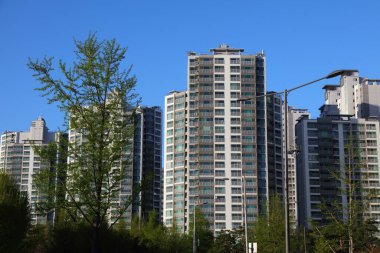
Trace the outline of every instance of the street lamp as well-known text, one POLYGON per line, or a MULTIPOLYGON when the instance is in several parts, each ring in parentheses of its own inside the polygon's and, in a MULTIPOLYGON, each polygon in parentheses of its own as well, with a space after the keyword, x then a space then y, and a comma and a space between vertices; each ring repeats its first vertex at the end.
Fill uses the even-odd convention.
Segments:
POLYGON ((289 224, 289 220, 288 185, 288 155, 287 157, 288 151, 288 119, 287 115, 288 109, 287 100, 288 94, 292 91, 296 90, 309 85, 325 79, 329 79, 346 73, 352 72, 358 70, 345 69, 340 70, 336 70, 318 79, 297 86, 290 89, 286 89, 283 91, 267 94, 257 96, 249 98, 241 98, 236 101, 247 101, 255 99, 269 96, 273 96, 281 94, 284 94, 284 106, 285 110, 284 115, 285 120, 284 124, 285 140, 285 176, 284 174, 285 184, 284 198, 285 206, 285 226, 286 248, 286 253, 290 253, 290 247, 289 224))
POLYGON ((245 231, 245 249, 246 253, 249 253, 248 242, 248 235, 247 214, 247 210, 246 193, 246 179, 244 175, 243 176, 243 181, 244 199, 243 205, 244 211, 244 221, 245 227, 244 225, 245 231))

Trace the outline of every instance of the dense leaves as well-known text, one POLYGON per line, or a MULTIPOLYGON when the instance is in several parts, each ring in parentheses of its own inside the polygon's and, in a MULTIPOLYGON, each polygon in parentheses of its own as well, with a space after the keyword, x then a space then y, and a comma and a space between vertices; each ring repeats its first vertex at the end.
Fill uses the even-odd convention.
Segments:
POLYGON ((46 58, 41 61, 29 60, 28 66, 33 72, 35 77, 42 85, 36 89, 47 98, 49 103, 56 103, 66 116, 66 128, 71 138, 63 146, 67 149, 68 163, 57 164, 55 153, 60 154, 60 148, 51 146, 37 150, 44 162, 49 164, 46 169, 41 170, 36 179, 39 190, 47 195, 46 202, 40 204, 39 210, 45 210, 46 214, 56 208, 65 213, 65 218, 72 222, 85 222, 93 229, 92 244, 92 252, 97 252, 100 246, 100 231, 105 227, 112 227, 119 219, 123 219, 126 211, 137 194, 120 196, 120 192, 125 191, 125 184, 132 175, 128 174, 128 170, 130 162, 131 140, 133 132, 132 115, 127 109, 136 107, 138 100, 138 95, 133 91, 137 80, 133 77, 129 77, 130 69, 123 70, 122 65, 125 59, 126 49, 120 46, 115 40, 99 41, 94 34, 90 34, 85 41, 75 41, 75 61, 69 66, 61 61, 57 64, 60 74, 55 73, 53 58, 46 58), (52 201, 63 194, 64 197, 56 201, 52 201), (63 75, 63 79, 56 78, 63 75))
POLYGON ((0 252, 21 252, 26 234, 30 226, 30 210, 26 194, 20 192, 18 187, 10 176, 0 172, 0 252))
POLYGON ((241 228, 236 230, 228 231, 221 231, 215 239, 213 247, 209 250, 209 253, 240 253, 245 251, 243 240, 244 240, 244 232, 241 228))

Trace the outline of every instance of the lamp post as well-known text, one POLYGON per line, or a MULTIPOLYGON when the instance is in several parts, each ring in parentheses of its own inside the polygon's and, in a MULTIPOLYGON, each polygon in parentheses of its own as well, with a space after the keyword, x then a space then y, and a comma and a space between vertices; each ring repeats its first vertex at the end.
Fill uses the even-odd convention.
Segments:
POLYGON ((247 101, 259 98, 263 98, 268 96, 272 96, 280 94, 284 94, 284 111, 285 109, 284 116, 285 120, 284 124, 285 140, 285 173, 284 177, 285 183, 284 188, 284 193, 285 215, 285 235, 286 239, 285 252, 288 253, 290 252, 290 248, 289 217, 288 181, 288 125, 287 110, 288 112, 287 97, 290 92, 304 87, 320 81, 325 79, 329 79, 343 74, 347 72, 351 72, 356 70, 342 69, 344 70, 337 70, 330 73, 325 76, 289 89, 286 89, 283 91, 267 94, 249 98, 241 98, 237 101, 247 101))
POLYGON ((245 240, 245 249, 246 253, 249 253, 248 238, 247 220, 247 211, 246 194, 246 179, 244 175, 243 177, 243 181, 244 199, 243 205, 244 211, 244 218, 245 240))

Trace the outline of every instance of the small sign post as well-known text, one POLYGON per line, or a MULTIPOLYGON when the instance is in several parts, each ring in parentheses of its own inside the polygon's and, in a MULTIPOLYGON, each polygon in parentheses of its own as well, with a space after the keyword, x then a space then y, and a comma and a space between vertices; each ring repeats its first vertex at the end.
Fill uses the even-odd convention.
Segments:
POLYGON ((250 253, 257 253, 257 243, 250 243, 248 244, 249 246, 248 248, 249 252, 250 253))

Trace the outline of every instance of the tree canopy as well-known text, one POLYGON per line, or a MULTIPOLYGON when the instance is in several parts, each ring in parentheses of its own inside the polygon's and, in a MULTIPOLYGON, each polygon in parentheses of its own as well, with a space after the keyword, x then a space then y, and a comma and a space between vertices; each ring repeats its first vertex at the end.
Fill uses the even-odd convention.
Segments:
POLYGON ((59 75, 55 70, 53 57, 46 57, 42 60, 29 60, 28 66, 33 72, 33 76, 42 84, 36 89, 51 103, 55 103, 65 114, 65 127, 69 134, 67 145, 67 152, 68 160, 67 164, 57 164, 51 161, 54 150, 43 148, 39 150, 41 158, 50 162, 51 166, 41 171, 38 176, 40 180, 40 188, 50 195, 47 199, 56 198, 58 191, 63 191, 66 198, 61 198, 60 207, 66 214, 66 218, 72 221, 84 221, 93 227, 92 252, 96 252, 99 247, 99 231, 102 226, 112 227, 120 218, 124 218, 133 198, 131 190, 126 188, 132 177, 128 172, 131 154, 131 142, 133 131, 132 114, 128 109, 135 108, 139 101, 139 96, 135 93, 136 77, 130 77, 131 68, 123 69, 127 49, 119 45, 115 39, 111 40, 99 41, 95 34, 90 34, 85 41, 75 41, 75 60, 69 65, 60 60, 58 64, 59 75), (52 183, 52 178, 58 187, 46 187, 52 183), (61 176, 65 180, 56 180, 61 176))

